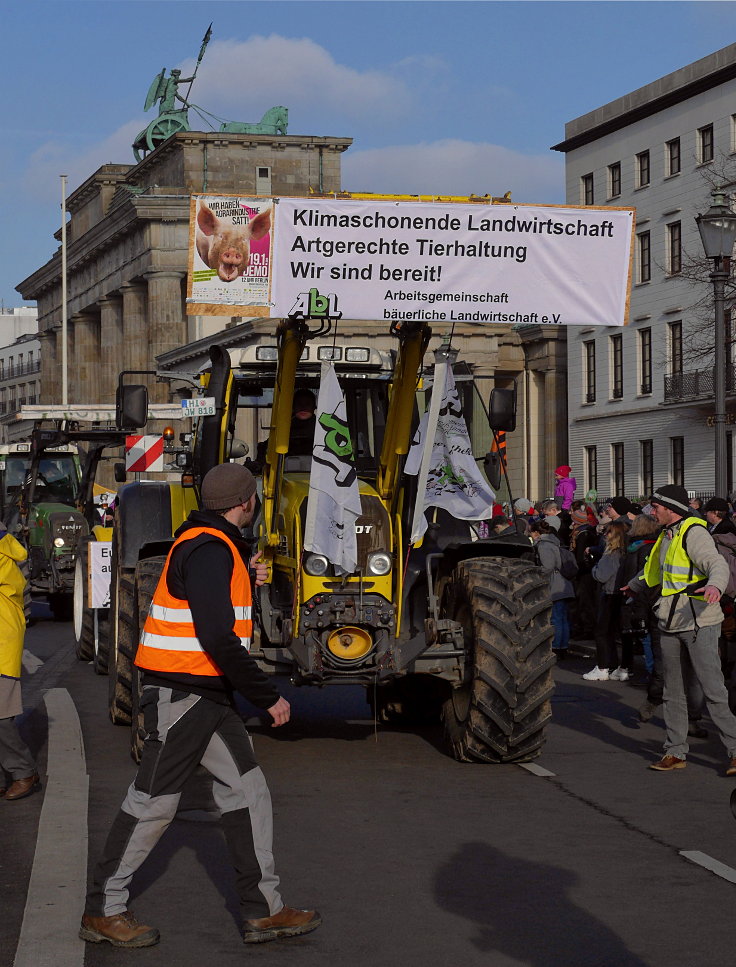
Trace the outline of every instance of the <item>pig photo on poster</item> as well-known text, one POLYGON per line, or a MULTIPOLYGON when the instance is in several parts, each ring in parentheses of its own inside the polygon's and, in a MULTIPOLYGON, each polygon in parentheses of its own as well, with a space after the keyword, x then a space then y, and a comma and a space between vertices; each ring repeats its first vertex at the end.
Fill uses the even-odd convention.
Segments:
POLYGON ((190 211, 190 234, 188 305, 207 306, 247 307, 268 305, 270 295, 272 226, 273 222, 273 198, 203 195, 192 196, 190 211))

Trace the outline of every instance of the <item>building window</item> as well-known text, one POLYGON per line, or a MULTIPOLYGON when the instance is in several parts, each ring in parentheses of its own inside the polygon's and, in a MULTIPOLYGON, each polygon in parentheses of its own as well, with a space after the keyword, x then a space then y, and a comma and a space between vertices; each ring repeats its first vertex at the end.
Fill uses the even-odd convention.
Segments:
POLYGON ((684 437, 670 437, 671 449, 671 483, 678 486, 684 487, 684 437))
POLYGON ((646 328, 639 331, 640 382, 640 393, 644 395, 652 393, 652 333, 651 328, 646 328))
POLYGON ((5 375, 5 367, 4 360, 0 358, 0 379, 3 379, 5 375))
POLYGON ((585 470, 586 490, 592 489, 597 491, 598 487, 597 450, 597 446, 587 446, 584 448, 585 458, 585 470))
POLYGON ((653 440, 649 439, 640 441, 641 490, 642 496, 647 497, 653 493, 653 440))
POLYGON ((647 150, 636 155, 636 163, 637 187, 641 188, 649 185, 650 181, 650 152, 647 150))
POLYGON ((32 369, 33 365, 33 351, 29 351, 28 354, 28 367, 29 373, 32 369))
POLYGON ((610 337, 611 386, 611 398, 620 400, 623 396, 623 338, 621 333, 610 337))
POLYGON ((651 278, 651 252, 650 231, 640 233, 637 237, 638 241, 638 282, 641 283, 649 282, 651 278))
POLYGON ((680 138, 676 138, 666 142, 666 170, 669 177, 680 173, 681 168, 680 151, 680 138))
POLYGON ((612 444, 612 460, 613 486, 614 496, 621 496, 625 494, 624 461, 624 444, 622 442, 612 444))
POLYGON ((667 226, 667 265, 670 275, 678 275, 682 270, 682 227, 680 222, 673 222, 667 226))
POLYGON ((669 371, 670 375, 680 375, 683 371, 683 354, 682 321, 676 321, 668 324, 668 339, 669 371))
POLYGON ((595 340, 585 341, 583 345, 584 355, 584 371, 585 403, 593 403, 596 399, 596 371, 595 340))
POLYGON ((698 161, 702 164, 712 161, 714 156, 714 148, 713 125, 711 124, 698 129, 698 161))
POLYGON ((594 205, 594 178, 593 173, 589 173, 581 177, 581 200, 583 205, 594 205))
POLYGON ((617 162, 608 166, 609 182, 609 198, 619 197, 621 193, 621 162, 617 162))

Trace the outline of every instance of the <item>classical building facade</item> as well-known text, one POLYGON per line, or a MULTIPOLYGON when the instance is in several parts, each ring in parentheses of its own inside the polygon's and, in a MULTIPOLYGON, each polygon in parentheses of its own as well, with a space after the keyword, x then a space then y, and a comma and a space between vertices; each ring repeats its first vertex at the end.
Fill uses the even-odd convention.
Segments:
MULTIPOLYGON (((714 481, 714 432, 709 419, 713 414, 712 339, 707 307, 712 294, 707 265, 701 269, 702 281, 692 281, 692 263, 704 256, 694 217, 710 208, 710 184, 724 181, 723 172, 731 165, 731 187, 736 177, 736 43, 566 124, 564 141, 554 147, 566 154, 566 190, 568 203, 636 207, 636 223, 629 325, 625 328, 571 328, 568 345, 570 463, 579 479, 602 494, 646 495, 663 482, 677 483, 698 494, 712 493, 714 481)), ((728 402, 734 397, 734 361, 728 348, 728 402)), ((728 490, 734 489, 732 436, 728 435, 728 490)))
MULTIPOLYGON (((212 341, 241 346, 254 340, 273 341, 273 320, 185 315, 185 303, 190 194, 292 195, 329 194, 341 190, 341 154, 353 143, 347 138, 185 132, 174 135, 136 165, 104 165, 69 196, 68 263, 68 400, 71 405, 113 401, 119 371, 199 367, 212 341)), ((452 343, 468 365, 485 402, 495 379, 498 386, 518 382, 520 403, 519 431, 508 438, 508 453, 515 493, 545 497, 553 487, 552 469, 567 458, 565 360, 559 333, 535 328, 516 331, 500 326, 483 327, 457 324, 452 343)), ((42 354, 42 403, 61 403, 61 259, 59 253, 16 287, 25 299, 37 300, 42 354)), ((386 322, 358 323, 342 320, 341 334, 366 340, 383 349, 393 348, 386 322)), ((153 402, 167 402, 172 389, 166 382, 151 383, 153 402)), ((474 445, 481 454, 488 447, 489 433, 480 431, 474 445)), ((436 348, 445 333, 438 328, 430 349, 436 348)))

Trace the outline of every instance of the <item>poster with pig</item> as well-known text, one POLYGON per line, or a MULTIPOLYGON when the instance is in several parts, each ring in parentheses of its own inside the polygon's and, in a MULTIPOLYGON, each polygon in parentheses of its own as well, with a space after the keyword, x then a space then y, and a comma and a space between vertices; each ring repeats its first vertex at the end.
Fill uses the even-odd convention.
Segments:
POLYGON ((191 197, 187 313, 203 315, 268 315, 271 283, 271 249, 274 203, 272 198, 211 195, 199 195, 191 197))

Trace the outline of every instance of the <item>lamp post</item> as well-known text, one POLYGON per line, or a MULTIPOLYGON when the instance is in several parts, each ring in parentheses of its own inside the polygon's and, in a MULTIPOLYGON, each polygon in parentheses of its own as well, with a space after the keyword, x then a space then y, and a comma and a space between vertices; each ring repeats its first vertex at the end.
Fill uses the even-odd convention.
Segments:
POLYGON ((707 213, 695 217, 706 257, 713 262, 713 270, 710 275, 714 290, 715 316, 714 345, 714 414, 715 436, 715 494, 720 497, 725 497, 727 488, 726 448, 726 371, 724 298, 725 286, 730 274, 730 261, 736 238, 736 215, 726 202, 726 193, 717 190, 712 192, 713 202, 707 213))

